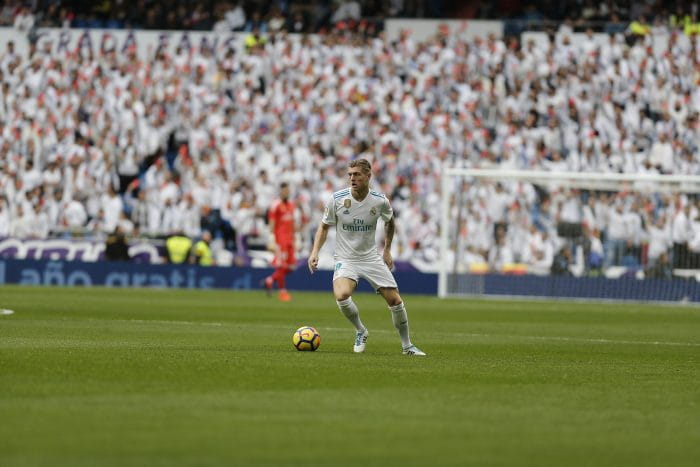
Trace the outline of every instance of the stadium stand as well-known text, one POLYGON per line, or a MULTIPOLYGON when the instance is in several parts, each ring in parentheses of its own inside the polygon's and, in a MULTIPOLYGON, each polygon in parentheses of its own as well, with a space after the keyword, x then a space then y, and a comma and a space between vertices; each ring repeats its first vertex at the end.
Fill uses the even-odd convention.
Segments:
POLYGON ((497 19, 509 22, 508 30, 556 29, 562 22, 577 30, 583 31, 588 28, 606 32, 623 32, 631 21, 634 29, 640 32, 668 23, 674 26, 684 27, 697 21, 698 3, 684 0, 635 2, 627 0, 612 0, 597 2, 590 0, 561 0, 554 2, 543 0, 524 2, 516 0, 466 0, 458 2, 449 2, 442 0, 318 0, 314 1, 282 0, 271 2, 259 0, 171 0, 165 9, 163 2, 148 0, 106 0, 98 2, 85 2, 74 0, 34 0, 28 3, 17 0, 3 0, 0 4, 0 26, 15 25, 28 30, 34 25, 41 27, 116 28, 189 30, 251 31, 255 26, 263 32, 282 31, 311 33, 326 30, 341 22, 346 26, 358 25, 362 20, 381 23, 385 18, 438 18, 497 19))
MULTIPOLYGON (((576 44, 570 38, 576 22, 563 21, 547 43, 489 36, 467 41, 441 34, 426 42, 415 42, 408 33, 391 42, 364 29, 337 27, 315 36, 288 35, 283 30, 244 49, 230 48, 218 56, 206 48, 157 53, 145 61, 132 52, 99 54, 57 53, 50 47, 33 49, 30 57, 19 56, 10 43, 0 54, 0 237, 31 238, 82 236, 104 238, 118 227, 129 237, 165 238, 180 231, 195 239, 205 228, 219 240, 215 247, 240 254, 267 243, 265 214, 280 180, 288 181, 303 211, 302 255, 308 249, 315 219, 327 196, 343 182, 343 170, 349 158, 366 157, 374 161, 377 187, 390 194, 402 226, 394 243, 398 259, 430 265, 438 260, 439 173, 443 166, 625 173, 699 174, 700 43, 684 18, 697 12, 680 10, 647 30, 611 33, 602 44, 591 35, 576 44), (652 34, 667 33, 670 39, 663 51, 652 48, 652 34)), ((553 268, 563 238, 586 238, 602 267, 623 264, 655 268, 659 258, 681 268, 696 268, 700 247, 700 203, 686 195, 650 198, 641 194, 542 190, 528 187, 526 195, 496 183, 475 196, 465 219, 470 254, 495 268, 497 252, 510 251, 514 261, 551 261, 544 268, 553 268), (517 245, 531 240, 551 254, 529 256, 517 245), (506 229, 517 220, 520 229, 506 229)), ((0 17, 27 31, 35 24, 72 24, 96 12, 76 9, 85 3, 52 2, 41 18, 27 19, 33 13, 15 2, 4 2, 0 17)), ((213 11, 233 29, 264 29, 240 20, 255 17, 248 8, 236 17, 235 3, 220 2, 213 11)), ((644 12, 617 7, 625 2, 608 2, 591 14, 585 2, 580 19, 608 19, 618 13, 643 17, 644 12)), ((198 6, 172 23, 195 29, 198 6)), ((148 11, 139 18, 150 18, 157 2, 138 2, 148 11)), ((108 10, 105 19, 120 20, 108 10)))

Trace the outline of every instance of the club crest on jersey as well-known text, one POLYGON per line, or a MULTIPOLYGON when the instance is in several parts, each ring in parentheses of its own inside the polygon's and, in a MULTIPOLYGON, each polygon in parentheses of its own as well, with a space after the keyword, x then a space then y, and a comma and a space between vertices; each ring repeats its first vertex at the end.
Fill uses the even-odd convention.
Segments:
POLYGON ((351 200, 346 198, 343 203, 343 205, 345 208, 344 214, 349 214, 349 208, 351 205, 351 200))
POLYGON ((372 207, 370 211, 371 216, 375 216, 376 214, 376 208, 374 207, 372 207))

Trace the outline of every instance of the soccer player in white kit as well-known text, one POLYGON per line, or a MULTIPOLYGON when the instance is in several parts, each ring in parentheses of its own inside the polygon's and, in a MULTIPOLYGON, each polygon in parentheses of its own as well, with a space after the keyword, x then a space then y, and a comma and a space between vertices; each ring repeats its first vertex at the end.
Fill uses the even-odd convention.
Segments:
POLYGON ((360 278, 367 280, 376 291, 385 299, 392 314, 393 323, 400 335, 404 355, 426 356, 426 354, 411 343, 406 309, 398 290, 397 284, 390 269, 393 265, 393 260, 390 250, 395 230, 393 212, 389 200, 382 194, 368 189, 371 176, 371 164, 365 159, 357 159, 348 164, 348 176, 351 188, 335 192, 327 206, 324 215, 315 235, 314 242, 307 265, 312 274, 318 268, 319 252, 325 242, 330 226, 336 226, 336 242, 334 254, 335 266, 333 281, 333 291, 339 309, 355 327, 357 332, 353 349, 356 353, 364 352, 369 332, 360 319, 358 308, 352 299, 352 294, 356 288, 360 278), (380 216, 385 223, 385 241, 383 257, 377 252, 375 235, 377 222, 380 216))

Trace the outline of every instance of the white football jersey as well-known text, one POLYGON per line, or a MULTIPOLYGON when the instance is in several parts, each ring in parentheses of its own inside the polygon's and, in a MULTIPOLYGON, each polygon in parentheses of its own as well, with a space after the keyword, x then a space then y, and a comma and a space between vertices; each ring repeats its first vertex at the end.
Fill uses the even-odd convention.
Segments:
POLYGON ((327 204, 322 221, 325 225, 336 225, 336 242, 334 256, 335 260, 363 260, 378 257, 375 237, 377 222, 380 217, 387 223, 392 217, 393 211, 389 201, 386 196, 378 192, 370 190, 364 200, 358 201, 352 197, 350 188, 334 192, 333 199, 327 204))

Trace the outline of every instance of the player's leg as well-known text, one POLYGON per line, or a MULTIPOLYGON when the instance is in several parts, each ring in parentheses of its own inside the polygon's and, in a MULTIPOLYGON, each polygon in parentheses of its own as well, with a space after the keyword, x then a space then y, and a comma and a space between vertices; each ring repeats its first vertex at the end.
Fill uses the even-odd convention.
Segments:
POLYGON ((286 276, 288 273, 287 265, 284 263, 280 263, 280 264, 273 274, 274 279, 277 284, 279 291, 278 297, 282 301, 290 301, 291 297, 288 293, 286 286, 286 276))
POLYGON ((357 286, 357 282, 351 279, 343 277, 339 277, 333 281, 333 290, 337 305, 343 314, 355 327, 358 332, 367 330, 359 318, 359 311, 356 305, 352 299, 352 294, 357 286))
POLYGON ((410 355, 425 356, 425 353, 411 343, 408 318, 404 303, 397 289, 388 287, 380 287, 378 292, 385 300, 392 314, 392 321, 399 334, 401 341, 403 354, 410 355))
POLYGON ((268 296, 271 296, 272 290, 276 283, 281 292, 285 285, 284 276, 284 268, 280 266, 276 266, 272 274, 264 279, 261 284, 265 289, 268 296))
POLYGON ((273 280, 272 275, 268 276, 262 280, 260 284, 265 290, 268 297, 272 296, 271 295, 272 290, 273 286, 273 280))
POLYGON ((277 284, 278 288, 282 288, 282 283, 284 276, 284 267, 280 266, 277 266, 274 270, 272 275, 270 276, 271 282, 274 284, 272 285, 277 284))
POLYGON ((401 340, 403 353, 409 355, 426 355, 411 343, 410 336, 408 318, 405 306, 399 293, 396 281, 392 273, 382 259, 378 257, 377 259, 363 264, 362 269, 362 277, 366 279, 372 286, 385 300, 392 314, 392 321, 398 332, 401 340))
POLYGON ((287 263, 287 251, 284 245, 278 245, 278 251, 275 258, 275 264, 276 268, 272 276, 274 282, 277 283, 278 287, 280 290, 284 288, 286 284, 284 279, 285 275, 285 270, 287 263))
POLYGON ((399 334, 403 348, 409 348, 412 344, 410 338, 410 336, 407 313, 402 299, 397 289, 395 288, 382 287, 378 289, 378 293, 384 298, 392 315, 392 321, 399 334))
POLYGON ((279 299, 283 301, 291 301, 291 296, 286 288, 286 277, 294 268, 296 261, 293 244, 286 244, 281 247, 282 251, 282 258, 283 262, 280 271, 277 282, 280 290, 279 295, 279 299))
POLYGON ((265 289, 268 296, 271 296, 272 290, 276 282, 279 288, 279 281, 281 276, 282 268, 285 263, 284 262, 283 254, 281 250, 276 253, 274 259, 273 257, 272 265, 275 269, 271 275, 266 277, 262 282, 262 284, 265 289))
POLYGON ((286 275, 290 272, 288 268, 281 266, 277 281, 279 289, 279 299, 282 301, 291 301, 291 296, 286 288, 286 275))
POLYGON ((337 305, 342 314, 352 323, 356 330, 356 334, 353 348, 353 352, 360 353, 364 351, 369 332, 360 319, 358 308, 352 299, 352 295, 357 286, 357 277, 353 278, 354 274, 349 268, 336 267, 334 275, 333 286, 333 290, 337 305))

